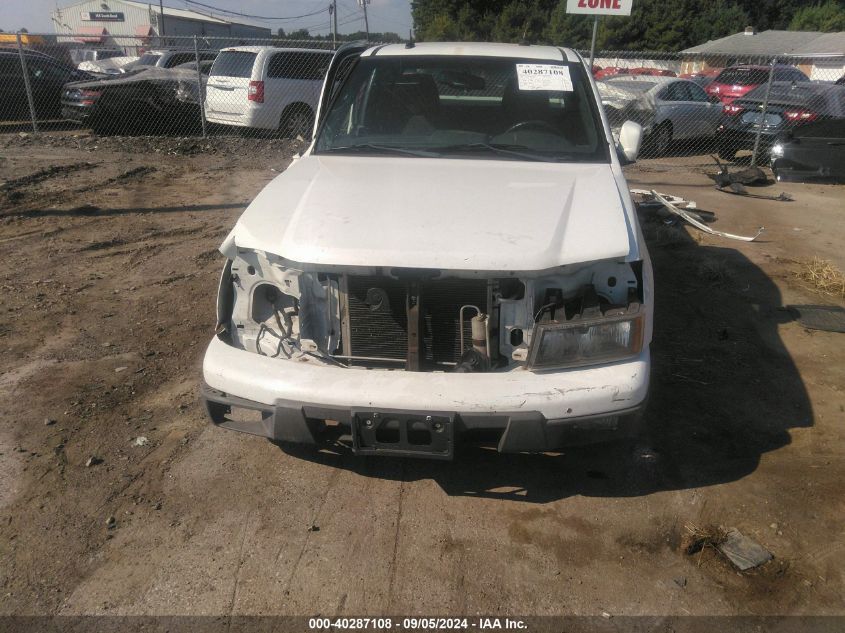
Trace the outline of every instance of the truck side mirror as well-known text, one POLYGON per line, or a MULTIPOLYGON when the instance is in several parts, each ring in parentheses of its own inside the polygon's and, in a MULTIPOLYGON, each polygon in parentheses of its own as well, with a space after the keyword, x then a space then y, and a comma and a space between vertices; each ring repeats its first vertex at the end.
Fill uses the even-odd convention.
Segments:
POLYGON ((622 153, 627 162, 631 163, 635 162, 639 154, 642 142, 643 132, 641 125, 628 119, 622 126, 619 135, 619 145, 622 153))

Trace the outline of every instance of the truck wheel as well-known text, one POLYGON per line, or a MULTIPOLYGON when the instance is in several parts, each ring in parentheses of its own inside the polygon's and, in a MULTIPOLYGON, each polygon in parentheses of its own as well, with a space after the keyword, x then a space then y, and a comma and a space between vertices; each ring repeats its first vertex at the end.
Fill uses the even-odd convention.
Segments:
POLYGON ((280 131, 284 137, 293 138, 300 136, 304 139, 308 139, 311 133, 314 123, 314 117, 313 113, 309 107, 303 104, 298 104, 288 108, 282 116, 280 127, 280 131))
POLYGON ((663 124, 654 131, 651 138, 651 143, 653 154, 658 157, 663 156, 669 151, 672 140, 672 130, 670 124, 663 124))

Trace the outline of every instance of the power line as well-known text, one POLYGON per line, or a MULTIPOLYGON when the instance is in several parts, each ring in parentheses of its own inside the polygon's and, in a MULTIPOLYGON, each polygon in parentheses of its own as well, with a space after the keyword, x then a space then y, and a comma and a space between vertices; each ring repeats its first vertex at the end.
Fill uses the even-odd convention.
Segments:
POLYGON ((329 10, 324 8, 317 11, 296 16, 261 16, 242 13, 205 4, 196 0, 182 0, 187 4, 199 6, 221 13, 243 17, 262 20, 294 20, 321 14, 329 10))

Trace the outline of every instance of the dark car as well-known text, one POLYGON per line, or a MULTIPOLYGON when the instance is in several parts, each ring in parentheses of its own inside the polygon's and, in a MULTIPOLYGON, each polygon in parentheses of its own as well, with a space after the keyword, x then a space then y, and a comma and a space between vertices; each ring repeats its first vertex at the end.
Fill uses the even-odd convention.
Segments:
MULTIPOLYGON (((97 132, 131 132, 145 134, 164 132, 193 131, 200 123, 196 62, 189 62, 170 69, 154 67, 141 68, 121 75, 89 81, 77 82, 66 85, 62 97, 62 112, 65 117, 88 125, 97 132)), ((213 61, 200 61, 200 70, 204 81, 213 61)))
POLYGON ((845 87, 828 84, 776 82, 772 86, 764 119, 762 112, 767 86, 762 85, 744 97, 724 106, 721 120, 716 132, 719 156, 730 161, 740 149, 753 149, 757 133, 761 126, 761 148, 766 152, 779 134, 799 126, 819 120, 845 118, 845 87))
POLYGON ((771 149, 772 169, 777 180, 798 180, 802 181, 815 179, 837 182, 845 182, 845 118, 819 121, 795 128, 781 135, 771 149))
MULTIPOLYGON (((736 99, 745 96, 762 84, 767 83, 770 71, 770 66, 743 65, 726 68, 711 82, 705 87, 708 95, 718 97, 723 104, 730 104, 736 99)), ((773 81, 798 82, 809 82, 809 78, 796 67, 788 65, 776 65, 774 69, 773 81)))
MULTIPOLYGON (((152 67, 165 68, 173 68, 196 60, 196 52, 192 49, 158 49, 146 51, 139 59, 128 64, 124 67, 127 71, 135 69, 152 67)), ((200 50, 198 52, 200 61, 213 61, 220 52, 216 50, 200 50)))
MULTIPOLYGON (((41 119, 55 119, 61 116, 61 98, 63 86, 67 83, 92 78, 90 74, 70 67, 43 53, 26 50, 24 54, 37 117, 41 119)), ((0 52, 0 88, 2 92, 0 99, 0 120, 17 120, 28 119, 30 114, 21 60, 17 50, 3 49, 0 52)))

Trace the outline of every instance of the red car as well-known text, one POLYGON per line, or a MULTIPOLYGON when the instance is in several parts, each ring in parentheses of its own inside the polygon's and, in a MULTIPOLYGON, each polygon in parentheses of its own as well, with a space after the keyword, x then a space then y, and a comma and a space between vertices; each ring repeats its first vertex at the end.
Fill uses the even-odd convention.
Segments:
POLYGON ((659 76, 668 76, 673 77, 677 75, 673 71, 655 68, 645 67, 638 67, 632 68, 609 66, 594 72, 594 76, 597 81, 609 77, 621 75, 636 75, 659 76))
MULTIPOLYGON (((760 85, 768 81, 770 66, 743 65, 726 68, 705 88, 708 95, 717 97, 725 106, 731 103, 736 99, 742 97, 760 85)), ((793 66, 787 65, 775 65, 773 81, 806 82, 810 79, 802 72, 793 66)))
POLYGON ((610 66, 608 67, 600 68, 596 71, 595 68, 593 73, 596 80, 600 80, 608 77, 613 76, 624 73, 627 69, 619 67, 610 66))
POLYGON ((724 68, 710 68, 710 69, 689 73, 684 73, 679 76, 680 78, 689 79, 699 79, 710 78, 714 79, 720 74, 724 71, 724 68))
POLYGON ((677 76, 675 72, 670 70, 647 67, 638 67, 629 69, 624 74, 652 76, 658 76, 675 77, 677 76))

